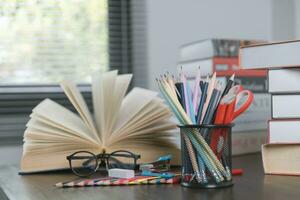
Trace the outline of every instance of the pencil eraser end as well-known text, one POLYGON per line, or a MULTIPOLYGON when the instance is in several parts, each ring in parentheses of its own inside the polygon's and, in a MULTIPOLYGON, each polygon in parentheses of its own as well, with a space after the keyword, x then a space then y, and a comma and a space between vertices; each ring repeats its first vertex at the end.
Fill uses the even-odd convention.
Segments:
POLYGON ((134 175, 134 170, 124 169, 115 168, 113 169, 109 169, 108 172, 109 177, 120 178, 132 178, 136 175, 134 175))

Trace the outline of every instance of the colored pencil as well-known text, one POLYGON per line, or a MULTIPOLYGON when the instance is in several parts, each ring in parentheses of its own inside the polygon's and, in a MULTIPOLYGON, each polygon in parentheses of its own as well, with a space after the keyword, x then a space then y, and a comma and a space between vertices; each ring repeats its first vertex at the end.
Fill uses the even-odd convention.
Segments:
POLYGON ((121 179, 111 178, 107 177, 99 179, 87 179, 79 181, 60 182, 60 183, 55 184, 56 187, 62 187, 60 188, 71 187, 79 187, 100 186, 116 186, 135 185, 156 184, 175 184, 180 182, 180 175, 177 174, 176 176, 168 179, 167 178, 153 177, 137 176, 133 178, 129 179, 121 179))

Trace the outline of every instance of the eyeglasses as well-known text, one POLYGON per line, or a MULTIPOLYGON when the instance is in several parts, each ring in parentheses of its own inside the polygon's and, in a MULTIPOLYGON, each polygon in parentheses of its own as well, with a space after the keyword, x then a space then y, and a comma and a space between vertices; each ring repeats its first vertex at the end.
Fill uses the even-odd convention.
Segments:
POLYGON ((103 153, 96 155, 88 151, 79 151, 72 154, 66 157, 69 162, 70 167, 71 169, 77 176, 84 177, 94 174, 99 168, 101 166, 105 166, 106 170, 114 168, 129 169, 133 169, 133 170, 137 168, 137 160, 140 159, 140 155, 137 155, 131 152, 123 150, 113 151, 111 154, 103 153), (100 159, 100 164, 99 162, 100 159))

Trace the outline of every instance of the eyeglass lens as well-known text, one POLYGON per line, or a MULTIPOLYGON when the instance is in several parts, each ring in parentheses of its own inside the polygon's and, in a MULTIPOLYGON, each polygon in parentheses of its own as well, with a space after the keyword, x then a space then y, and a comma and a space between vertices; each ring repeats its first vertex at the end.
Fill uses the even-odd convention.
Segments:
POLYGON ((78 152, 71 157, 71 167, 74 173, 80 176, 86 176, 91 174, 95 172, 98 166, 97 166, 98 164, 96 156, 94 154, 87 152, 78 152))

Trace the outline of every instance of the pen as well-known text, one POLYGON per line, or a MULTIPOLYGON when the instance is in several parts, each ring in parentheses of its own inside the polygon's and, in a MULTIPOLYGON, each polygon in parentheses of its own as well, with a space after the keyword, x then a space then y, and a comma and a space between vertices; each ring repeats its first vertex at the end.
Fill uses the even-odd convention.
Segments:
POLYGON ((178 92, 177 95, 178 100, 183 108, 184 108, 184 102, 183 104, 184 99, 182 95, 182 91, 181 84, 182 83, 178 82, 174 84, 176 85, 175 86, 178 92))
POLYGON ((171 178, 175 176, 175 174, 171 173, 157 173, 146 170, 142 171, 141 175, 144 176, 148 176, 166 178, 171 178))
POLYGON ((233 74, 229 79, 225 87, 221 97, 225 96, 227 94, 234 84, 234 82, 235 74, 233 74))
POLYGON ((208 86, 208 82, 202 82, 201 80, 200 84, 202 85, 201 90, 202 88, 202 91, 199 104, 198 103, 197 116, 197 124, 200 124, 202 113, 204 102, 206 101, 207 93, 208 86))
POLYGON ((219 98, 221 94, 220 90, 218 88, 214 88, 212 93, 210 101, 208 105, 208 107, 204 116, 203 123, 204 124, 211 124, 213 119, 215 109, 216 109, 219 99, 219 98))

